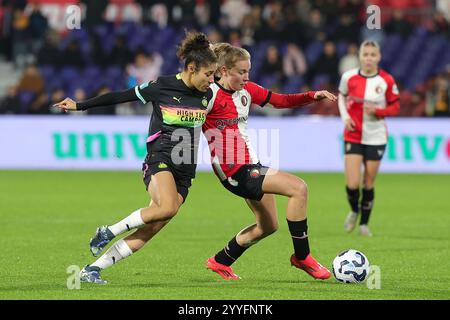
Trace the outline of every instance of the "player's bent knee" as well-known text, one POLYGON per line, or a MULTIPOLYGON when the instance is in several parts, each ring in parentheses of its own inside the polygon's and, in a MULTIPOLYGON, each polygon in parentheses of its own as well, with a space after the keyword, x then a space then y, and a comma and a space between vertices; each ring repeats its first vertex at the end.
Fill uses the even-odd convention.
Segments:
POLYGON ((179 207, 179 205, 176 202, 164 204, 161 206, 161 210, 163 213, 167 221, 168 220, 172 218, 177 214, 179 207))
POLYGON ((302 179, 298 178, 293 187, 294 193, 295 196, 299 197, 306 198, 308 194, 308 189, 307 185, 302 179))

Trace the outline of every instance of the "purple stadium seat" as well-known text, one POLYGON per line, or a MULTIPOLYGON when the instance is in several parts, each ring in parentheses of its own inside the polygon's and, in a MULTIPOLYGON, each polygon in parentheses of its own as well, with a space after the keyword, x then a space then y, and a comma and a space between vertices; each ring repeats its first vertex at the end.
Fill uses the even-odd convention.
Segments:
POLYGON ((347 51, 348 43, 345 41, 341 41, 337 43, 336 48, 336 52, 339 58, 340 58, 345 55, 347 51))
POLYGON ((272 86, 276 84, 277 80, 274 76, 270 75, 262 75, 259 80, 259 84, 263 87, 270 89, 272 86))
POLYGON ((98 25, 93 28, 94 32, 101 38, 103 38, 107 36, 109 32, 109 26, 106 24, 100 24, 102 25, 98 25))
POLYGON ((77 80, 80 75, 80 71, 76 68, 70 67, 66 67, 62 69, 61 69, 59 73, 62 80, 65 81, 72 81, 72 79, 77 78, 77 80))
POLYGON ((95 66, 90 66, 85 68, 82 73, 82 76, 86 78, 87 79, 96 79, 101 76, 102 72, 100 68, 100 67, 93 65, 95 66))
POLYGON ((125 87, 125 82, 124 77, 125 79, 124 71, 118 66, 109 66, 104 72, 103 79, 104 77, 104 82, 108 87, 113 88, 118 88, 120 89, 125 87))
POLYGON ((20 91, 19 93, 20 109, 21 110, 20 113, 26 113, 31 103, 35 96, 36 95, 32 92, 28 91, 20 91))
POLYGON ((289 77, 283 87, 283 90, 281 90, 285 93, 294 93, 299 92, 301 87, 303 86, 305 82, 303 77, 300 75, 295 75, 297 76, 293 76, 289 77))
POLYGON ((53 77, 54 77, 55 71, 55 70, 54 66, 50 65, 41 65, 43 66, 39 66, 39 70, 42 76, 43 76, 46 83, 53 77))
POLYGON ((323 74, 319 74, 315 76, 314 77, 312 81, 312 89, 315 90, 319 90, 323 89, 324 85, 328 83, 329 83, 330 79, 329 75, 323 74))
POLYGON ((305 56, 307 61, 309 65, 314 65, 314 64, 322 53, 324 44, 320 41, 314 41, 307 46, 305 50, 305 56))
POLYGON ((118 25, 114 28, 114 33, 117 37, 117 35, 122 35, 127 36, 132 34, 136 32, 140 27, 135 22, 131 21, 125 21, 118 25))

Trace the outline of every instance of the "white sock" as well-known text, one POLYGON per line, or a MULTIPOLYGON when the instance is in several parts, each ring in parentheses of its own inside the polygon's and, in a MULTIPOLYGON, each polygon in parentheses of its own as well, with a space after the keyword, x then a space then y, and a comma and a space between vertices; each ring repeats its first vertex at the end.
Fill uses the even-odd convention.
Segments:
POLYGON ((142 220, 141 213, 140 214, 141 209, 138 209, 129 215, 129 216, 115 224, 107 227, 114 234, 114 236, 117 236, 125 232, 142 226, 145 225, 144 221, 142 220))
POLYGON ((121 260, 129 256, 133 253, 125 241, 121 239, 112 246, 96 261, 89 266, 95 266, 101 269, 107 268, 121 260))

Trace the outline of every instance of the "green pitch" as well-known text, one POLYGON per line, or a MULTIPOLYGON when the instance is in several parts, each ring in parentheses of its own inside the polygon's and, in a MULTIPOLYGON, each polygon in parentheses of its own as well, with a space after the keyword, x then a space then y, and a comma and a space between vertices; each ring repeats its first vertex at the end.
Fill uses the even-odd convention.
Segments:
POLYGON ((381 273, 381 288, 369 290, 365 284, 357 285, 340 284, 333 279, 317 282, 303 272, 290 266, 289 259, 292 252, 292 245, 285 220, 284 209, 287 201, 278 197, 280 230, 247 251, 234 266, 235 272, 243 278, 238 281, 226 281, 204 267, 206 259, 221 249, 230 238, 247 225, 253 223, 252 215, 243 200, 236 197, 223 188, 211 173, 199 173, 186 203, 170 224, 138 253, 101 273, 110 284, 103 286, 81 283, 81 289, 68 290, 67 283, 71 276, 66 269, 71 266, 83 266, 94 261, 88 249, 88 242, 97 226, 117 221, 149 201, 141 180, 141 172, 124 172, 0 171, 0 206, 2 249, 0 256, 0 299, 277 299, 450 299, 450 175, 409 175, 380 174, 377 181, 375 208, 370 222, 374 238, 361 238, 357 233, 347 234, 343 232, 343 222, 348 210, 344 190, 344 178, 342 174, 299 174, 308 184, 310 193, 308 206, 310 245, 314 256, 323 264, 329 267, 336 254, 345 249, 355 248, 366 254, 371 264, 379 266, 381 273))

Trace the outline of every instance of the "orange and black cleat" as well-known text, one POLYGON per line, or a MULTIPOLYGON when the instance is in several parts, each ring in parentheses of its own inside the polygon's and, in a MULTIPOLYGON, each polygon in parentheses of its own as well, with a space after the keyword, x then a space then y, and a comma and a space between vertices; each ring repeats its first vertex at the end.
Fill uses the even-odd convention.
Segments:
POLYGON ((218 274, 224 279, 240 279, 240 277, 234 273, 231 267, 218 263, 213 256, 208 259, 206 264, 206 268, 209 269, 218 274))
POLYGON ((292 255, 290 259, 291 263, 291 265, 303 270, 309 274, 311 276, 316 279, 324 280, 330 278, 331 274, 330 271, 319 263, 309 254, 304 260, 300 260, 295 257, 295 255, 292 255))

